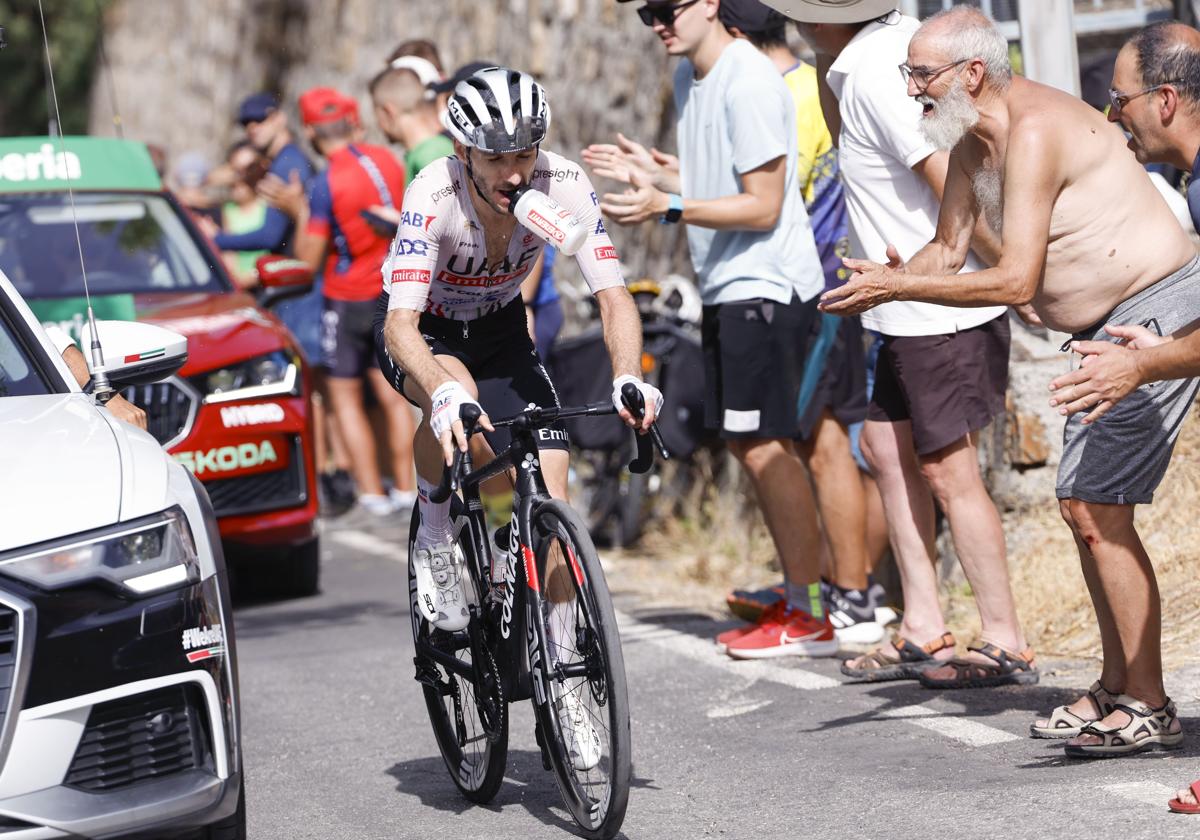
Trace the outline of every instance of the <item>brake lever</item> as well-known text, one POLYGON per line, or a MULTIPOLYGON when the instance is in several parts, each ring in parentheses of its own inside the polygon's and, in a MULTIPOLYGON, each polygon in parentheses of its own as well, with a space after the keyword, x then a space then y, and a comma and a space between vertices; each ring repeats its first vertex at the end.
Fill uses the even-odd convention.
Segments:
MULTIPOLYGON (((451 465, 444 467, 441 483, 430 494, 430 501, 435 504, 444 503, 458 488, 458 479, 464 458, 468 454, 456 446, 454 452, 451 465)), ((464 436, 468 442, 476 430, 477 425, 482 413, 478 406, 471 404, 461 406, 460 416, 464 429, 464 436)))
MULTIPOLYGON (((665 457, 669 457, 659 435, 657 428, 652 425, 648 435, 635 433, 635 441, 637 449, 636 458, 627 466, 630 472, 636 474, 646 473, 652 467, 654 458, 654 450, 651 440, 658 447, 665 457)), ((621 390, 621 399, 626 408, 634 415, 635 419, 641 420, 645 413, 645 405, 643 395, 634 383, 626 381, 621 390)))

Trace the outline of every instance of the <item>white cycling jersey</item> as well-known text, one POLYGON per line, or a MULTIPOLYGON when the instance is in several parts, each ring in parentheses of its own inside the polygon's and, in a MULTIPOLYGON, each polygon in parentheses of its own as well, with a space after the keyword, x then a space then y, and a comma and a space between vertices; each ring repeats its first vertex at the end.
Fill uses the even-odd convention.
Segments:
MULTIPOLYGON (((452 155, 427 165, 406 189, 400 226, 382 270, 384 291, 389 294, 389 309, 411 309, 454 320, 472 320, 502 308, 520 294, 520 285, 533 267, 544 241, 520 223, 516 226, 503 260, 488 268, 485 235, 470 198, 471 185, 464 163, 452 155)), ((624 284, 615 250, 602 222, 594 187, 579 165, 553 152, 539 151, 530 186, 543 192, 576 216, 591 232, 575 258, 592 293, 624 284)))

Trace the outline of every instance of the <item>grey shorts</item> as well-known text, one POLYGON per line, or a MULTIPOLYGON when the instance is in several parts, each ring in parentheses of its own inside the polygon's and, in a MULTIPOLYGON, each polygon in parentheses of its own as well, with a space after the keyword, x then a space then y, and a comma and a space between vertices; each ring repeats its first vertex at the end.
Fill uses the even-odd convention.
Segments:
MULTIPOLYGON (((1141 386, 1094 423, 1085 427, 1081 422, 1086 412, 1075 413, 1066 423, 1056 491, 1057 498, 1104 504, 1148 504, 1167 470, 1178 433, 1200 385, 1200 378, 1156 382, 1141 386)), ((1073 336, 1077 340, 1113 340, 1104 330, 1105 325, 1139 324, 1165 336, 1200 318, 1200 256, 1179 270, 1117 306, 1102 323, 1073 336)))

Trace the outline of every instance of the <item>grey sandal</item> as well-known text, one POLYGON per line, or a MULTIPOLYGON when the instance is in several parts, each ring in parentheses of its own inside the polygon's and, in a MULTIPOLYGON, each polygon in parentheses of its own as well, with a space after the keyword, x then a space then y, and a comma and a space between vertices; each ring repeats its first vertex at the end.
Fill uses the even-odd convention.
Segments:
POLYGON ((1065 755, 1075 758, 1105 758, 1126 756, 1150 750, 1170 750, 1180 748, 1184 737, 1182 730, 1175 732, 1169 731, 1177 719, 1176 706, 1169 700, 1161 707, 1156 709, 1128 695, 1120 695, 1114 699, 1113 709, 1125 712, 1130 718, 1130 722, 1120 727, 1102 726, 1098 721, 1086 723, 1081 729, 1080 735, 1092 735, 1102 738, 1102 743, 1091 745, 1065 744, 1065 755))
POLYGON ((1031 737, 1046 739, 1062 739, 1071 738, 1081 734, 1082 728, 1089 723, 1098 721, 1108 715, 1112 710, 1116 696, 1108 692, 1097 679, 1086 693, 1097 713, 1097 717, 1091 720, 1084 719, 1070 710, 1067 705, 1056 707, 1052 712, 1045 727, 1039 727, 1036 722, 1030 726, 1031 737))

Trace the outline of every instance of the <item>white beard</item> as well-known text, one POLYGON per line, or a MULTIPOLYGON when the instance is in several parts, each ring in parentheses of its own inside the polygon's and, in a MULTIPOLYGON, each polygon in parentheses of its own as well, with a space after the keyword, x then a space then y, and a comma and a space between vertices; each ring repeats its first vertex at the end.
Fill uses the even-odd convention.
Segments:
POLYGON ((973 104, 961 78, 956 78, 947 92, 939 99, 935 100, 926 94, 915 97, 922 105, 933 105, 934 110, 921 118, 920 127, 922 135, 939 149, 945 151, 951 151, 979 121, 979 115, 973 104))

